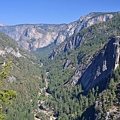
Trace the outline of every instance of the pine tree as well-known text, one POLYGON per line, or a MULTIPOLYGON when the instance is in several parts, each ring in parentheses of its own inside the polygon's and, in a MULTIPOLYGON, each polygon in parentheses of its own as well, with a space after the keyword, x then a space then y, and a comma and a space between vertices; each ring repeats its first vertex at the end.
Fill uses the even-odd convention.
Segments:
POLYGON ((10 101, 14 98, 16 98, 16 92, 12 90, 7 90, 3 88, 2 87, 3 80, 7 78, 8 76, 9 71, 12 69, 12 62, 8 62, 8 63, 3 65, 2 67, 2 71, 0 73, 0 85, 1 89, 0 94, 0 120, 1 120, 5 119, 6 115, 2 113, 2 104, 4 103, 11 104, 12 101, 10 101))

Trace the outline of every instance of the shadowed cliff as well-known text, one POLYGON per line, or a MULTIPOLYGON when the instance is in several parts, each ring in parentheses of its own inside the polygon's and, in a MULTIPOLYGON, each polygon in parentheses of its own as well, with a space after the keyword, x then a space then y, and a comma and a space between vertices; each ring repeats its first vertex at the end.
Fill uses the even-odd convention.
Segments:
POLYGON ((81 63, 78 67, 78 68, 75 73, 71 79, 68 83, 73 85, 78 84, 82 84, 84 90, 88 90, 93 87, 95 86, 102 81, 102 82, 111 75, 112 71, 116 69, 119 64, 120 50, 119 52, 120 46, 119 48, 120 44, 120 36, 118 36, 116 37, 111 39, 108 43, 108 44, 105 45, 103 49, 101 49, 98 53, 97 52, 94 56, 93 60, 89 61, 89 63, 85 66, 81 63))

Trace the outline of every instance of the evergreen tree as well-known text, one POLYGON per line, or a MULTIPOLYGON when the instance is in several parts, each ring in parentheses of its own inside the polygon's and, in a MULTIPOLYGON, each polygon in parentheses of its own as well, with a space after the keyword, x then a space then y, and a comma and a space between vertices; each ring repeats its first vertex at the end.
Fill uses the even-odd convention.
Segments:
POLYGON ((12 101, 10 101, 14 98, 16 98, 16 92, 12 90, 7 90, 3 88, 2 87, 3 80, 7 78, 8 76, 9 71, 12 69, 12 62, 8 62, 8 63, 2 66, 2 71, 0 73, 0 84, 1 88, 0 95, 0 120, 3 120, 6 116, 6 115, 2 113, 2 104, 5 103, 11 104, 12 101))

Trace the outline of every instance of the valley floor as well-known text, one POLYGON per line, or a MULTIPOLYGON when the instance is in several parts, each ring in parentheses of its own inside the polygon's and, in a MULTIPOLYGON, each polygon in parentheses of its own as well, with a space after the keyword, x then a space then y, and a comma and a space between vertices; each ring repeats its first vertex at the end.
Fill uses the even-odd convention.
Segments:
POLYGON ((45 106, 45 101, 49 98, 47 97, 52 95, 47 92, 46 91, 48 87, 49 82, 47 81, 49 81, 47 77, 48 73, 46 71, 45 85, 46 86, 42 88, 38 94, 38 98, 44 93, 45 94, 45 98, 47 99, 43 100, 38 100, 38 108, 35 110, 34 115, 34 120, 41 120, 41 119, 36 117, 37 114, 39 113, 43 113, 44 115, 49 117, 49 120, 53 120, 57 119, 53 116, 54 112, 51 108, 51 110, 45 106))

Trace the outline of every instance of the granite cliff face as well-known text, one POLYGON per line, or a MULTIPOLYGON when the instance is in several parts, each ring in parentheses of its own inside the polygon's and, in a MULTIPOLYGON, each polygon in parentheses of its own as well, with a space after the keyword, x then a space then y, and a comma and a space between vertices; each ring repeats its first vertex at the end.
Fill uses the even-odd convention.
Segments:
MULTIPOLYGON (((78 32, 78 33, 71 36, 63 42, 55 49, 53 51, 49 57, 50 58, 52 59, 56 56, 60 54, 62 53, 60 52, 64 52, 68 51, 72 49, 77 49, 82 43, 84 41, 89 42, 85 40, 87 39, 94 40, 96 38, 96 34, 104 34, 104 36, 109 36, 113 34, 116 34, 114 29, 111 33, 110 31, 112 31, 108 28, 112 27, 109 25, 112 25, 112 21, 111 23, 112 20, 107 21, 109 22, 105 22, 103 23, 107 23, 109 24, 104 24, 104 26, 100 25, 102 24, 97 24, 93 26, 87 28, 83 30, 78 32), (95 30, 94 32, 93 30, 94 28, 95 30), (94 27, 97 26, 96 28, 94 27), (92 31, 92 34, 91 32, 92 31)), ((91 20, 95 20, 94 18, 91 20)))
POLYGON ((57 45, 61 43, 67 38, 76 33, 77 33, 84 28, 91 26, 91 25, 106 21, 111 19, 114 15, 111 13, 91 13, 85 16, 80 17, 80 19, 76 21, 69 24, 61 24, 57 25, 53 24, 36 24, 32 25, 28 24, 19 25, 11 26, 0 26, 0 31, 6 34, 11 37, 18 42, 21 47, 27 50, 36 50, 37 48, 41 48, 46 46, 54 42, 57 45))
POLYGON ((87 61, 87 64, 85 65, 81 63, 79 65, 75 72, 75 73, 71 79, 68 83, 69 84, 70 84, 74 85, 79 84, 81 83, 83 87, 84 90, 88 90, 96 85, 110 76, 113 70, 114 70, 118 67, 119 63, 120 55, 120 36, 118 36, 116 37, 111 39, 108 43, 108 44, 105 45, 103 49, 102 49, 97 53, 96 53, 93 58, 93 56, 90 56, 87 61))
POLYGON ((82 40, 83 42, 84 38, 82 36, 76 35, 71 37, 70 36, 69 41, 66 41, 59 46, 57 47, 59 48, 54 49, 50 56, 48 57, 51 59, 52 59, 56 56, 60 54, 61 52, 65 52, 71 49, 74 49, 78 47, 78 45, 79 47, 82 40))
POLYGON ((35 61, 36 57, 27 51, 22 49, 18 46, 17 42, 13 40, 13 39, 6 35, 0 32, 0 59, 2 62, 5 61, 11 61, 9 60, 15 61, 12 59, 16 58, 16 60, 19 60, 17 61, 24 59, 31 59, 30 62, 31 60, 32 62, 32 57, 35 61))

